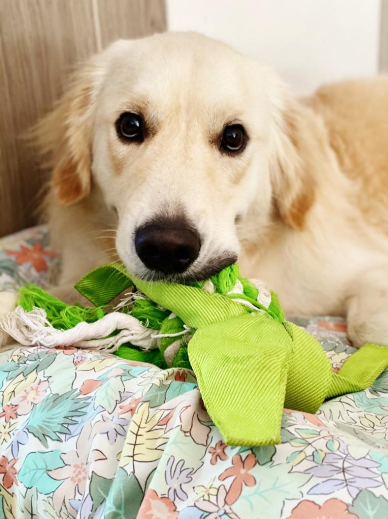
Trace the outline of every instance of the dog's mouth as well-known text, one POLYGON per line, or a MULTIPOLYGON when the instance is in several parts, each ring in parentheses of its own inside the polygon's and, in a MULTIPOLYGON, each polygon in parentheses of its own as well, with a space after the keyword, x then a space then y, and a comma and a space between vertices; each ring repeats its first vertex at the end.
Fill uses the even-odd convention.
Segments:
MULTIPOLYGON (((228 266, 236 262, 237 254, 228 248, 217 247, 205 233, 200 231, 194 221, 186 216, 181 208, 179 213, 172 216, 159 214, 136 227, 133 233, 133 248, 129 255, 127 250, 123 250, 121 256, 123 260, 132 258, 133 273, 139 278, 149 281, 167 281, 188 284, 209 279, 228 266), (136 260, 132 257, 135 252, 136 260)), ((131 264, 126 266, 131 270, 131 264)))
POLYGON ((196 266, 195 264, 183 272, 165 272, 163 266, 160 270, 156 264, 154 269, 144 268, 138 277, 146 281, 154 281, 171 282, 183 284, 191 284, 198 281, 204 281, 209 279, 225 268, 231 265, 237 261, 237 256, 234 252, 225 251, 222 255, 215 257, 201 265, 196 266))

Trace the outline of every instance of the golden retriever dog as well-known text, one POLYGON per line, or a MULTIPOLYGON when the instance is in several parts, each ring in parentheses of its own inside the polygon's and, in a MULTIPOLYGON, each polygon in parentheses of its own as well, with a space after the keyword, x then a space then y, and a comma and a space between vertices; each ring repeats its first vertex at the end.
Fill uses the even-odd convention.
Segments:
POLYGON ((288 315, 347 315, 350 338, 357 348, 368 341, 388 346, 388 78, 350 81, 322 87, 313 97, 296 100, 273 71, 220 42, 192 33, 166 33, 134 41, 117 41, 79 70, 55 109, 41 122, 37 133, 40 146, 49 157, 52 173, 47 212, 54 246, 63 253, 63 267, 59 285, 71 286, 89 270, 113 258, 121 260, 131 272, 142 278, 184 281, 207 278, 237 260, 244 276, 259 278, 276 291, 288 315))

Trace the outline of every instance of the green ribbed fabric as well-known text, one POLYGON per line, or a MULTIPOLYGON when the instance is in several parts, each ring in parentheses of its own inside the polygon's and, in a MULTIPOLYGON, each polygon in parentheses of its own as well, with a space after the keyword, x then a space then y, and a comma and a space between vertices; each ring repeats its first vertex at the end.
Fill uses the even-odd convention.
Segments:
POLYGON ((288 381, 287 377, 292 357, 292 339, 282 325, 265 314, 250 313, 208 326, 199 329, 189 343, 189 359, 196 375, 206 409, 221 433, 226 443, 230 445, 241 445, 246 446, 275 444, 280 442, 281 421, 288 381))
POLYGON ((136 285, 139 289, 151 299, 165 308, 167 308, 180 317, 185 324, 196 329, 235 317, 246 314, 248 310, 246 307, 218 294, 212 294, 202 290, 189 286, 169 283, 153 282, 148 282, 134 278, 133 279, 136 285))
POLYGON ((111 264, 103 265, 93 270, 78 282, 75 287, 79 292, 96 306, 100 307, 108 305, 113 299, 133 285, 133 283, 126 268, 120 264, 112 263, 111 264))
POLYGON ((330 398, 345 393, 361 391, 371 386, 379 375, 388 367, 388 363, 387 359, 388 353, 388 347, 376 345, 372 343, 368 343, 356 352, 346 361, 337 374, 333 374, 330 387, 326 398, 330 398))
MULTIPOLYGON (((174 313, 187 325, 196 330, 186 349, 178 353, 172 365, 188 365, 188 359, 196 374, 204 403, 212 419, 229 445, 259 446, 279 443, 283 407, 312 413, 316 412, 325 399, 347 393, 366 389, 388 366, 388 349, 369 343, 348 359, 337 375, 333 373, 330 363, 321 345, 304 330, 283 320, 282 310, 275 296, 271 312, 252 311, 223 295, 206 292, 200 288, 168 283, 142 281, 126 272, 124 267, 115 265, 105 265, 89 274, 77 284, 78 290, 97 306, 105 305, 133 283, 153 301, 174 313)), ((229 277, 234 271, 230 270, 218 282, 226 289, 232 284, 229 277)), ((135 354, 137 360, 141 360, 141 352, 135 354)))
POLYGON ((326 355, 321 345, 309 334, 306 331, 292 323, 284 322, 285 326, 292 332, 292 342, 293 352, 288 376, 289 380, 284 407, 291 409, 301 410, 311 413, 315 413, 328 395, 327 394, 333 375, 331 364, 326 355))

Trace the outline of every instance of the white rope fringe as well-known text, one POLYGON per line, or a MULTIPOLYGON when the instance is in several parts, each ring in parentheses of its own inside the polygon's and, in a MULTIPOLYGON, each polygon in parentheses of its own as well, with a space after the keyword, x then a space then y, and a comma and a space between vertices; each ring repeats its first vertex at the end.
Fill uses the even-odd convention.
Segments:
POLYGON ((45 311, 36 307, 28 313, 20 306, 3 317, 0 323, 0 327, 15 340, 24 346, 37 345, 49 347, 64 346, 70 346, 115 351, 123 344, 129 342, 146 350, 157 348, 157 330, 148 329, 137 319, 130 315, 117 312, 113 312, 93 323, 81 322, 71 329, 67 330, 58 330, 49 323, 45 311), (121 330, 118 334, 108 338, 115 330, 121 330))

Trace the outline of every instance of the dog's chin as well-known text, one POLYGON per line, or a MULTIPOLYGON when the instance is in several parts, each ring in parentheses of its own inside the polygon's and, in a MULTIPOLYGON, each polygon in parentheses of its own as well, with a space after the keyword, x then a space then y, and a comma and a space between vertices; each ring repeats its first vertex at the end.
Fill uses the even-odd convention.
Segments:
POLYGON ((237 261, 237 254, 230 252, 226 252, 221 256, 212 258, 210 261, 206 261, 203 265, 195 264, 186 271, 182 273, 171 274, 156 270, 150 270, 145 268, 136 275, 141 279, 147 281, 154 281, 171 282, 183 284, 190 284, 196 281, 203 281, 211 278, 225 268, 231 265, 237 261))

